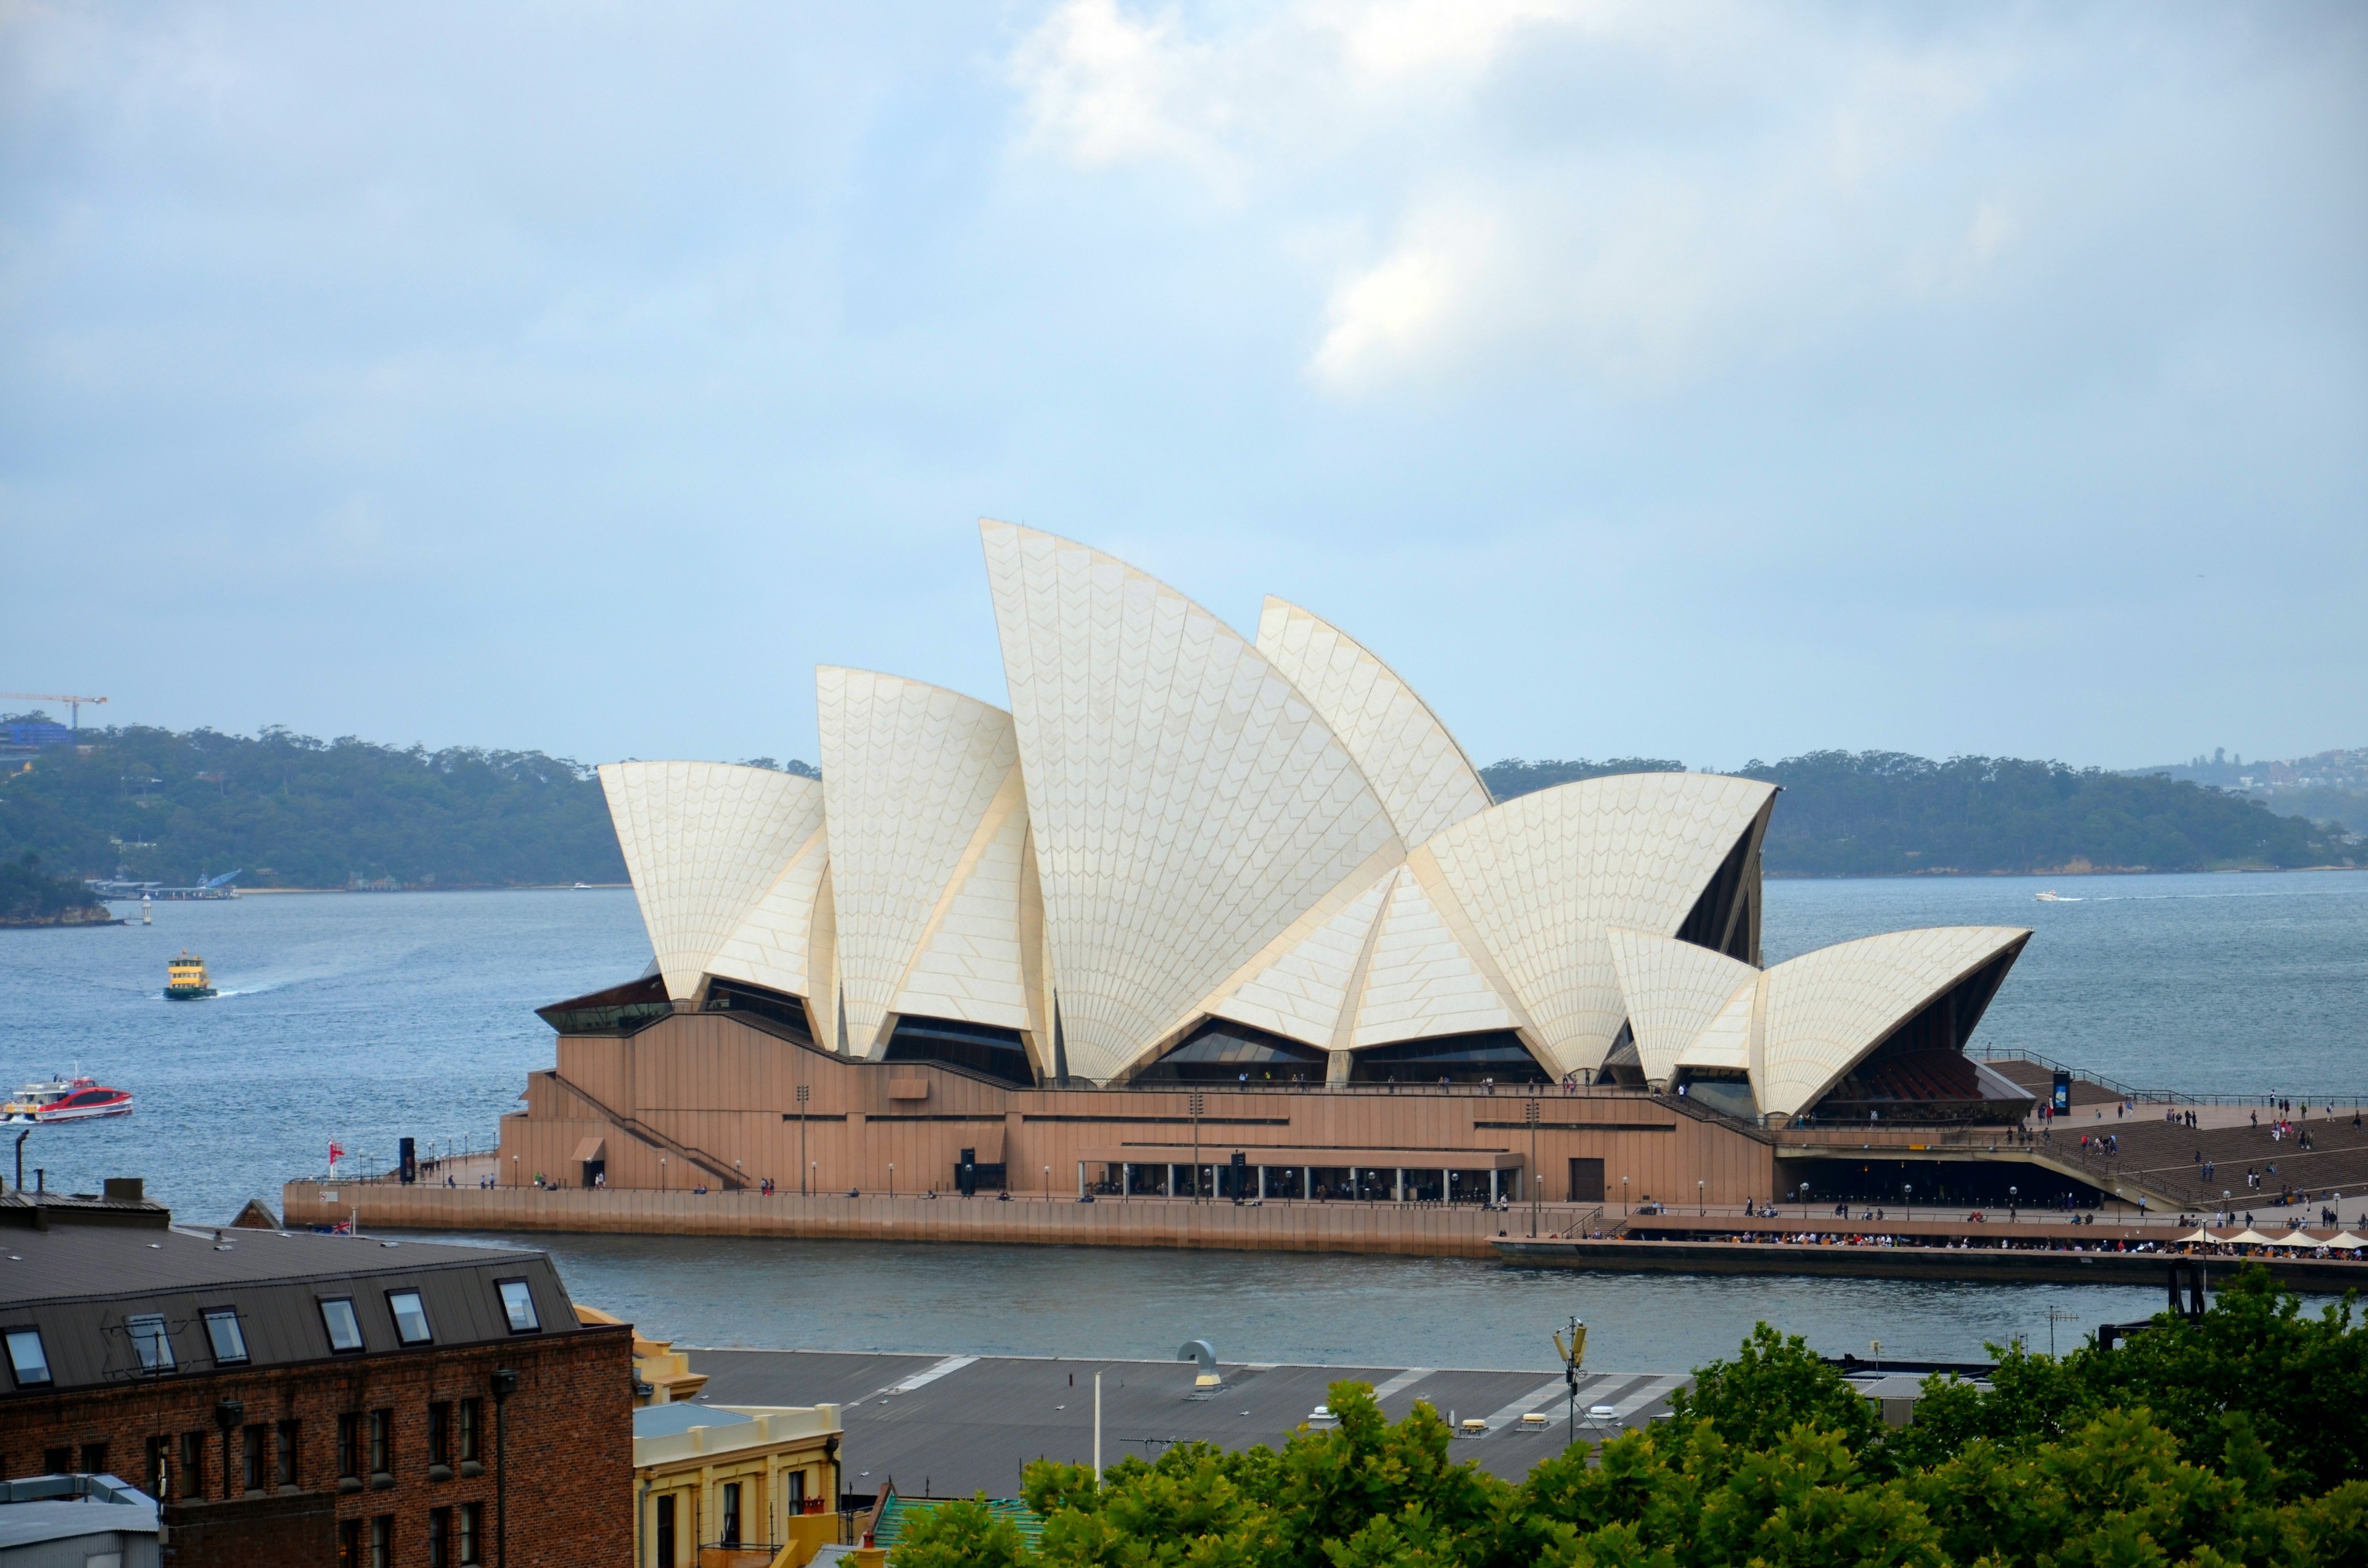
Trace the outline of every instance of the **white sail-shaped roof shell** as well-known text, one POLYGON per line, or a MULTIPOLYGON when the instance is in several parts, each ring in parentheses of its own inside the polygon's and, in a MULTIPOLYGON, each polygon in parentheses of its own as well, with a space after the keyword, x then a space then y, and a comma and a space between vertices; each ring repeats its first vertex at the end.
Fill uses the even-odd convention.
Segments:
POLYGON ((893 1006, 899 1017, 922 1016, 959 1019, 1042 1035, 1030 1000, 1022 934, 1026 920, 1028 826, 1022 781, 1014 765, 979 822, 900 983, 893 1006))
POLYGON ((1757 983, 1760 971, 1752 966, 1701 946, 1650 933, 1616 929, 1609 933, 1613 963, 1642 1069, 1648 1081, 1666 1084, 1680 1064, 1748 1066, 1748 1055, 1738 1054, 1734 1062, 1701 1060, 1688 1051, 1742 990, 1757 983))
POLYGON ((1212 1013, 1324 1048, 1344 1051, 1427 1038, 1523 1027, 1524 1020, 1484 960, 1475 957, 1445 918, 1410 866, 1388 869, 1338 911, 1291 943, 1206 1009, 1212 1013))
POLYGON ((1368 956, 1349 1043, 1353 1049, 1477 1031, 1521 1028, 1526 1020, 1489 966, 1459 936, 1413 865, 1399 871, 1368 956))
POLYGON ((981 527, 1040 872, 1046 945, 1069 1068, 1079 1076, 1106 1080, 1190 1025, 1202 1003, 1317 903, 1362 869, 1370 875, 1404 852, 1385 809, 1349 753, 1292 685, 1234 630, 1173 589, 1109 556, 1053 536, 990 520, 981 527))
POLYGON ((759 767, 678 761, 603 765, 598 773, 655 958, 671 998, 687 1001, 696 995, 710 960, 735 931, 814 832, 822 806, 822 787, 812 779, 759 767))
POLYGON ((1208 1008, 1211 1013, 1327 1050, 1345 1046, 1344 1021, 1352 1021, 1366 959, 1376 926, 1400 868, 1393 868, 1370 883, 1343 907, 1295 939, 1281 945, 1282 950, 1208 1008))
POLYGON ((836 931, 837 974, 848 1052, 868 1057, 884 1045, 885 1027, 916 977, 931 1004, 970 1007, 965 995, 992 1010, 996 988, 1010 1005, 996 1017, 971 1020, 1025 1027, 1024 987, 1019 971, 1016 844, 997 861, 990 853, 1019 805, 1018 751, 1010 714, 957 692, 891 676, 825 665, 815 676, 836 931), (957 899, 984 863, 991 874, 999 865, 1010 896, 997 903, 993 877, 979 887, 947 931, 957 899), (938 964, 920 970, 925 947, 938 935, 974 938, 958 954, 941 946, 938 964))
POLYGON ((1749 830, 1775 787, 1759 781, 1702 774, 1638 774, 1582 780, 1516 798, 1449 828, 1413 853, 1411 862, 1429 885, 1444 889, 1505 980, 1555 1068, 1566 1072, 1600 1068, 1626 1015, 1608 936, 1616 927, 1674 937, 1726 857, 1749 830))
POLYGON ((1263 602, 1257 649, 1300 690, 1349 752, 1379 795, 1404 843, 1417 845, 1491 805, 1490 795, 1466 755, 1425 701, 1379 658, 1338 629, 1305 610, 1274 597, 1263 602))
POLYGON ((1956 926, 1889 933, 1827 947, 1769 969, 1752 1074, 1758 1103, 1764 1113, 1792 1115, 1812 1107, 1897 1028, 1964 979, 2029 939, 2026 928, 1956 926))
POLYGON ((708 973, 803 997, 811 996, 815 987, 815 921, 819 893, 827 874, 828 858, 821 789, 812 790, 812 829, 784 869, 706 965, 708 973))

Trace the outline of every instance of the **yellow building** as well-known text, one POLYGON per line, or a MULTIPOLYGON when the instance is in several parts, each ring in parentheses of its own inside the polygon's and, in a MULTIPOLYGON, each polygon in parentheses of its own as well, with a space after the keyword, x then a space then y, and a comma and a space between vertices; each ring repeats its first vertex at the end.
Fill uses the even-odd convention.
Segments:
POLYGON ((839 1540, 840 1519, 831 1506, 838 1489, 838 1457, 842 1428, 838 1407, 712 1406, 690 1402, 647 1405, 634 1412, 633 1456, 637 1514, 635 1568, 803 1568, 821 1546, 839 1540))
MULTIPOLYGON (((632 1344, 636 1407, 670 1403, 692 1398, 706 1385, 707 1376, 690 1371, 687 1355, 671 1349, 671 1342, 652 1340, 635 1332, 632 1344)), ((575 1309, 580 1323, 620 1326, 623 1322, 613 1314, 578 1303, 575 1309)))

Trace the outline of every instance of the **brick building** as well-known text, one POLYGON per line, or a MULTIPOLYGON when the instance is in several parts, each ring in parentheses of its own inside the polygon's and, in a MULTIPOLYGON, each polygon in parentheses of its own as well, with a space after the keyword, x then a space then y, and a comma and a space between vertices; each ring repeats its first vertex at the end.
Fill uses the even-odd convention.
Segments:
POLYGON ((632 1557, 631 1329, 583 1324, 545 1254, 282 1232, 179 1228, 131 1182, 111 1183, 103 1200, 13 1193, 0 1199, 0 1473, 12 1477, 71 1470, 116 1473, 165 1501, 165 1562, 183 1568, 270 1562, 357 1568, 509 1568, 629 1562, 632 1557))

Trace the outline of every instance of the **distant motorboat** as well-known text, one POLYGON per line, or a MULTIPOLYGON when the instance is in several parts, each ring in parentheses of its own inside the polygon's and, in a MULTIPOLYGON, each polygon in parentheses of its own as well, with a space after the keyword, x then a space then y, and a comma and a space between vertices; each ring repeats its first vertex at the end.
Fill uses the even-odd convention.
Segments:
POLYGON ((2034 901, 2044 903, 2077 903, 2085 901, 2079 898, 2067 898, 2051 890, 2040 892, 2034 895, 2034 901))
POLYGON ((573 889, 589 891, 592 884, 579 881, 573 884, 573 889))

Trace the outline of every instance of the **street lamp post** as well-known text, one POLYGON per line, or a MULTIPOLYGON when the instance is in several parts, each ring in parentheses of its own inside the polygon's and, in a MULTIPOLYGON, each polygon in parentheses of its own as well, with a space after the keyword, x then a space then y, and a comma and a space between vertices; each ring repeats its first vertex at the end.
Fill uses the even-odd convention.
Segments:
POLYGON ((660 1158, 661 1169, 661 1192, 668 1190, 667 1156, 662 1154, 660 1158))
POLYGON ((1048 1164, 1043 1168, 1043 1192, 1044 1199, 1049 1203, 1049 1186, 1050 1167, 1048 1164))
POLYGON ((1533 1096, 1525 1103, 1524 1119, 1530 1130, 1531 1154, 1527 1177, 1531 1189, 1531 1240, 1538 1237, 1542 1181, 1538 1166, 1537 1143, 1541 1112, 1540 1102, 1533 1096))
POLYGON ((1622 1178, 1622 1210, 1623 1220, 1629 1217, 1629 1176, 1623 1175, 1622 1178))
POLYGON ((1193 1091, 1188 1096, 1188 1108, 1192 1123, 1193 1155, 1192 1176, 1192 1202, 1197 1205, 1201 1202, 1201 1187, 1200 1156, 1200 1119, 1204 1110, 1204 1098, 1201 1092, 1193 1091))
POLYGON ((1706 1182, 1702 1179, 1698 1177, 1698 1218, 1706 1215, 1706 1182))
POLYGON ((1807 1220, 1807 1207, 1809 1189, 1809 1184, 1804 1182, 1798 1185, 1797 1190, 1802 1208, 1802 1216, 1804 1221, 1807 1220))
POLYGON ((806 1139, 808 1119, 806 1110, 810 1096, 810 1085, 799 1085, 795 1090, 795 1100, 799 1108, 800 1147, 802 1181, 802 1198, 811 1195, 806 1179, 809 1173, 806 1139))
POLYGON ((1906 1218, 1912 1222, 1912 1184, 1903 1182, 1903 1201, 1906 1211, 1906 1218))
POLYGON ((2016 1218, 2016 1210, 2019 1189, 2017 1186, 2009 1185, 2009 1221, 2013 1222, 2016 1218))
POLYGON ((894 1196, 894 1164, 892 1160, 887 1165, 887 1175, 888 1195, 892 1200, 894 1196))

